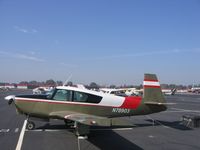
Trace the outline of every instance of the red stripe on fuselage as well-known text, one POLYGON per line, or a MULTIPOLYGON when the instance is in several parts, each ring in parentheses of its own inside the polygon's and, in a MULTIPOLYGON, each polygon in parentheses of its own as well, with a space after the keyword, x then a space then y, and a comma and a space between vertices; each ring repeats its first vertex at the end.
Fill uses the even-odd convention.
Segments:
POLYGON ((144 81, 151 82, 158 82, 160 81, 156 80, 151 79, 153 80, 149 79, 144 79, 144 81))
POLYGON ((120 106, 120 108, 133 109, 139 108, 137 107, 140 105, 142 98, 140 97, 126 97, 123 104, 120 106))
POLYGON ((160 86, 148 85, 144 85, 144 88, 160 88, 160 86))

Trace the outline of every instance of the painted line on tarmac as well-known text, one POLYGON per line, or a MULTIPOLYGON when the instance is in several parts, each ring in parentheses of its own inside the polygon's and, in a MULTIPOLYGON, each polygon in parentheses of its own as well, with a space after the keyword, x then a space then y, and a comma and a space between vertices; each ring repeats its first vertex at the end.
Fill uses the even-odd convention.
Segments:
POLYGON ((6 133, 10 131, 10 129, 2 129, 1 128, 0 133, 6 133))
POLYGON ((146 118, 147 116, 147 118, 152 120, 153 125, 154 127, 155 123, 157 123, 161 125, 162 127, 170 129, 168 128, 172 128, 169 126, 167 126, 158 121, 159 120, 154 119, 151 117, 147 115, 146 118))
MULTIPOLYGON (((32 132, 52 132, 67 131, 72 131, 75 129, 59 129, 61 130, 57 129, 36 129, 34 130, 27 130, 25 131, 32 132)), ((114 129, 89 129, 92 131, 105 131, 109 130, 116 131, 120 131, 131 130, 134 128, 116 128, 114 129)))
POLYGON ((16 148, 16 150, 21 150, 21 148, 23 141, 25 131, 27 123, 27 120, 25 120, 20 134, 16 148))
POLYGON ((114 129, 89 129, 92 131, 103 131, 106 130, 104 131, 110 130, 115 131, 119 131, 132 130, 134 128, 116 128, 114 129))
POLYGON ((28 132, 53 132, 66 131, 70 131, 74 129, 68 129, 70 130, 64 129, 35 129, 33 130, 25 130, 28 132))
POLYGON ((180 103, 184 103, 185 104, 186 103, 190 105, 194 105, 195 104, 200 103, 200 101, 196 101, 192 100, 188 101, 188 100, 183 99, 181 100, 173 100, 180 103))
POLYGON ((17 133, 19 130, 19 128, 16 128, 14 132, 17 133))
POLYGON ((175 111, 171 110, 173 111, 166 111, 161 113, 184 113, 189 111, 184 111, 176 110, 178 111, 174 110, 175 111))
POLYGON ((200 110, 190 110, 178 108, 170 108, 177 111, 189 112, 193 112, 200 113, 200 110))

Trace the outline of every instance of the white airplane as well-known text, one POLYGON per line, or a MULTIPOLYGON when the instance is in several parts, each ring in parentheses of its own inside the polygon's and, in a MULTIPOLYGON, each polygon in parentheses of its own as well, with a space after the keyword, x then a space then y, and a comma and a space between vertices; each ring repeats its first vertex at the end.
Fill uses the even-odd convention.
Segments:
POLYGON ((118 89, 104 88, 100 88, 100 90, 101 92, 109 94, 125 96, 138 95, 140 94, 138 90, 135 88, 122 88, 118 89))
POLYGON ((177 90, 176 88, 172 89, 162 89, 163 94, 168 95, 175 95, 175 94, 177 90))
POLYGON ((200 87, 192 87, 191 90, 192 93, 200 93, 200 87))
POLYGON ((45 94, 49 92, 54 88, 52 87, 38 87, 34 89, 33 90, 33 94, 45 94))

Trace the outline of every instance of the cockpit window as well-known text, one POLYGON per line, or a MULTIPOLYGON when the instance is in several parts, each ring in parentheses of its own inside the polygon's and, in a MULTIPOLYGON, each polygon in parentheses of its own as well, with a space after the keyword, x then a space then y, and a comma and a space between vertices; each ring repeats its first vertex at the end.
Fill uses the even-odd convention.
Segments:
POLYGON ((57 89, 53 97, 53 100, 64 101, 71 101, 72 99, 72 91, 68 90, 61 89, 57 89))
POLYGON ((46 92, 47 98, 50 99, 51 99, 55 91, 55 88, 51 89, 50 91, 46 92))
POLYGON ((101 101, 102 97, 95 95, 94 95, 87 93, 76 91, 74 91, 74 96, 73 100, 74 102, 78 102, 93 103, 99 103, 101 101))
POLYGON ((86 102, 88 98, 88 95, 84 93, 75 91, 74 94, 74 101, 79 102, 86 102))
POLYGON ((68 90, 62 89, 56 89, 53 95, 52 100, 61 101, 72 101, 76 102, 91 103, 100 103, 100 102, 102 98, 103 97, 99 96, 83 92, 75 91, 68 90))

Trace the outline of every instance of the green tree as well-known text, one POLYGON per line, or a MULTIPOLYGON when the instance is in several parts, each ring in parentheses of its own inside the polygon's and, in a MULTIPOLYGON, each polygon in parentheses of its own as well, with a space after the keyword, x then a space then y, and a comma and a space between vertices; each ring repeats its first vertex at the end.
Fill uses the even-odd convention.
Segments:
POLYGON ((63 82, 61 81, 56 81, 57 86, 62 86, 63 84, 63 82))
POLYGON ((68 86, 72 86, 73 84, 73 82, 72 81, 68 81, 67 84, 68 86))
POLYGON ((99 87, 99 85, 94 82, 91 82, 89 86, 90 88, 94 89, 98 89, 99 87))
POLYGON ((56 84, 56 82, 52 79, 48 79, 50 80, 46 80, 46 84, 48 85, 55 86, 56 84))
POLYGON ((116 89, 116 85, 110 85, 110 88, 114 89, 115 87, 116 89))

